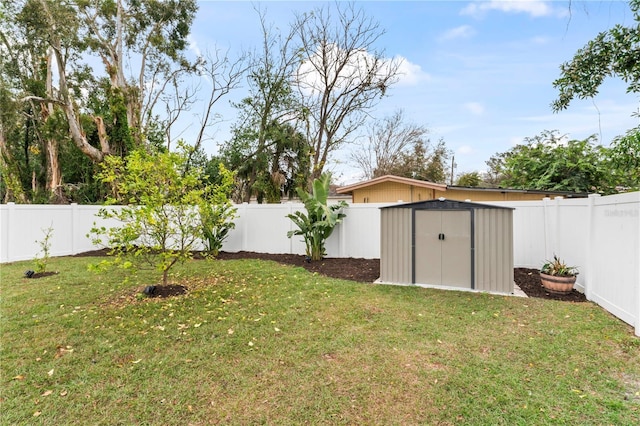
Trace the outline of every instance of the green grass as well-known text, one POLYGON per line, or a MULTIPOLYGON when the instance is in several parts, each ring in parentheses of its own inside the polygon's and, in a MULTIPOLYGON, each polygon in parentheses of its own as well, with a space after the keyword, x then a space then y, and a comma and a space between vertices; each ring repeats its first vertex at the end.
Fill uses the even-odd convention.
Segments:
POLYGON ((189 294, 177 298, 138 300, 135 295, 158 276, 142 274, 125 284, 123 271, 95 274, 86 271, 90 258, 53 258, 48 269, 59 271, 59 275, 29 280, 21 277, 29 262, 1 265, 1 424, 155 424, 159 425, 250 424, 481 424, 502 425, 561 424, 640 425, 640 345, 631 328, 591 303, 578 304, 428 289, 363 284, 324 278, 301 269, 260 261, 192 261, 176 269, 172 282, 188 286, 189 294))

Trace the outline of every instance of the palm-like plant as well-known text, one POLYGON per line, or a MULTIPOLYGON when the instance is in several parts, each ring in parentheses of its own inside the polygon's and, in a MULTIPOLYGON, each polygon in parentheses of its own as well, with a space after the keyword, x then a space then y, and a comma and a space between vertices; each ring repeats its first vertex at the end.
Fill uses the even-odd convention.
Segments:
POLYGON ((327 205, 330 181, 330 174, 325 173, 313 181, 313 185, 311 194, 300 188, 297 189, 298 194, 305 206, 306 212, 297 211, 293 214, 286 215, 295 223, 298 229, 287 232, 287 236, 290 238, 294 235, 302 235, 305 243, 307 257, 311 260, 321 260, 325 254, 325 242, 332 233, 336 225, 347 215, 340 210, 348 205, 343 200, 336 204, 327 205))

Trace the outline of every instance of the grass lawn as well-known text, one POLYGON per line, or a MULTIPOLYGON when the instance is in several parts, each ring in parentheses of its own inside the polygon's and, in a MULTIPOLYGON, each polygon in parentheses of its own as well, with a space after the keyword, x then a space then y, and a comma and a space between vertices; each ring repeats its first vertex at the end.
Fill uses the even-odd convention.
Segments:
POLYGON ((171 282, 189 287, 187 295, 164 299, 137 299, 136 294, 157 280, 158 274, 144 273, 126 283, 123 270, 97 274, 86 270, 93 258, 53 258, 48 267, 59 274, 38 279, 22 279, 23 271, 32 267, 28 261, 0 266, 1 323, 1 424, 109 424, 203 425, 208 424, 470 424, 474 425, 589 424, 640 425, 640 342, 631 328, 592 303, 572 303, 408 287, 373 285, 325 278, 298 268, 258 260, 192 261, 176 268, 171 282))

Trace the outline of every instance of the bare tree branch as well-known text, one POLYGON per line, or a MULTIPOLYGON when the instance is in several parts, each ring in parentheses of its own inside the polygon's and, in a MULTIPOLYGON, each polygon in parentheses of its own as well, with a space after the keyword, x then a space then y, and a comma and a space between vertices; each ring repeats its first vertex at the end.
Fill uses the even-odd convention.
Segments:
POLYGON ((385 58, 383 52, 375 50, 375 43, 385 33, 378 23, 367 17, 361 9, 356 9, 353 4, 336 3, 336 20, 329 6, 296 17, 304 64, 297 71, 296 82, 301 98, 305 101, 304 110, 308 113, 307 122, 308 137, 312 142, 313 168, 311 179, 316 178, 321 174, 330 153, 346 141, 349 135, 362 125, 368 111, 372 109, 386 93, 388 88, 398 81, 398 72, 401 61, 385 58))

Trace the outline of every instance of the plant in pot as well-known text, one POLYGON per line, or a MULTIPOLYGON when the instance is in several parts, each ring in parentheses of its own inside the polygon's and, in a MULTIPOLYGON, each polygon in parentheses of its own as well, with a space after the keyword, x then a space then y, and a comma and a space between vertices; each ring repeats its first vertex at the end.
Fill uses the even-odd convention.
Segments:
POLYGON ((541 282, 544 288, 551 293, 558 294, 569 294, 573 289, 578 273, 577 267, 569 266, 554 254, 553 260, 547 260, 541 268, 540 273, 541 282))

